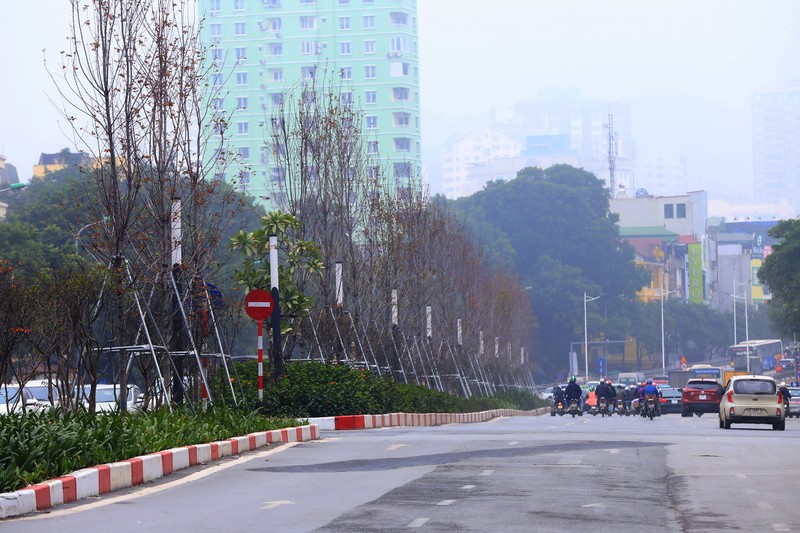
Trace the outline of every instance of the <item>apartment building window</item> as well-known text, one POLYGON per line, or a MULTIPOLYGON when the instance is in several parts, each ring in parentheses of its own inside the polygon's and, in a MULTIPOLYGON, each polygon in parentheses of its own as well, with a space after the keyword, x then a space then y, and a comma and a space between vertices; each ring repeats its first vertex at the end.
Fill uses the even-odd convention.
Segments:
POLYGON ((352 104, 353 96, 352 92, 342 92, 340 95, 340 102, 346 106, 348 106, 352 104))
POLYGON ((271 181, 278 183, 283 183, 285 179, 285 169, 282 167, 271 167, 271 181))
POLYGON ((390 12, 390 20, 391 24, 396 25, 400 25, 404 26, 408 24, 408 17, 407 13, 401 12, 390 12))
POLYGON ((672 204, 664 204, 664 218, 666 219, 670 219, 674 218, 674 205, 672 204))
POLYGON ((350 4, 350 1, 348 0, 338 0, 338 2, 341 6, 342 5, 350 4))
POLYGON ((220 11, 221 7, 220 6, 220 0, 210 0, 209 3, 209 8, 211 12, 215 12, 220 11))
POLYGON ((266 164, 270 161, 269 160, 270 151, 268 147, 264 145, 263 144, 260 148, 260 163, 262 164, 266 164))
POLYGON ((247 122, 238 122, 237 125, 237 131, 239 135, 245 135, 249 134, 249 123, 247 122))
POLYGON ((366 123, 366 128, 369 129, 377 129, 378 125, 377 127, 378 120, 377 116, 367 116, 365 117, 366 123))
POLYGON ((368 169, 368 174, 369 178, 374 180, 378 178, 380 175, 380 167, 376 166, 370 166, 368 169))
POLYGON ((378 152, 378 141, 367 141, 367 153, 370 154, 377 154, 378 152))
POLYGON ((402 163, 394 163, 393 168, 394 166, 394 178, 411 178, 411 164, 408 162, 404 162, 402 163))
POLYGON ((278 57, 282 56, 282 44, 280 43, 271 43, 269 46, 270 55, 273 57, 278 57))
POLYGON ((224 99, 222 98, 214 98, 212 101, 212 106, 215 111, 223 109, 224 103, 224 99))
POLYGON ((390 39, 390 51, 394 54, 400 54, 407 49, 407 41, 405 37, 394 37, 390 39))
POLYGON ((234 24, 234 35, 237 36, 245 36, 246 34, 246 23, 244 22, 238 22, 234 24))
POLYGON ((342 30, 350 30, 350 17, 339 17, 339 29, 342 30))
POLYGON ((316 30, 316 17, 308 16, 300 17, 300 25, 302 30, 316 30))
POLYGON ((262 0, 262 3, 268 8, 280 8, 281 6, 281 1, 279 0, 262 0))
POLYGON ((365 55, 372 54, 376 53, 375 52, 375 41, 373 40, 368 40, 363 42, 363 51, 365 55))
POLYGON ((212 59, 214 63, 221 63, 223 58, 223 50, 220 48, 212 48, 212 59))
POLYGON ((408 63, 402 62, 392 62, 390 65, 390 76, 395 77, 407 77, 409 74, 410 67, 408 63))
POLYGON ((283 93, 271 93, 270 96, 270 101, 272 106, 279 106, 283 104, 283 93))
POLYGON ((249 160, 250 154, 249 147, 239 147, 238 149, 239 157, 246 161, 249 160))
POLYGON ((302 67, 301 71, 302 75, 303 80, 313 80, 315 77, 315 67, 311 66, 309 67, 302 67))
POLYGON ((247 109, 248 107, 248 98, 246 97, 237 97, 237 108, 240 109, 247 109))
POLYGON ((282 82, 283 80, 283 70, 279 68, 275 68, 277 69, 269 69, 269 72, 268 70, 270 80, 274 82, 282 82))
POLYGON ((300 3, 303 4, 312 4, 316 1, 314 0, 300 0, 300 3))
POLYGON ((410 114, 403 112, 393 112, 394 125, 400 127, 406 127, 410 126, 410 114))
POLYGON ((211 24, 210 25, 210 30, 211 36, 217 38, 221 37, 222 33, 222 24, 217 23, 213 23, 211 24))
POLYGON ((374 29, 375 27, 375 17, 372 15, 368 15, 363 17, 363 28, 366 29, 374 29))
POLYGON ((681 218, 685 219, 686 217, 686 204, 684 203, 680 203, 676 204, 676 218, 681 218))
POLYGON ((373 105, 377 103, 377 91, 365 91, 365 103, 371 105, 373 105))
POLYGON ((282 28, 282 19, 280 18, 272 18, 268 19, 268 25, 271 31, 280 31, 282 28))
POLYGON ((411 139, 407 138, 394 138, 394 148, 396 152, 411 152, 411 139))
POLYGON ((223 75, 220 73, 214 73, 212 76, 212 82, 215 88, 221 87, 224 80, 223 75))
POLYGON ((235 50, 236 57, 237 63, 241 63, 245 61, 246 59, 246 47, 237 47, 235 50))
POLYGON ((245 72, 240 72, 236 73, 236 84, 242 86, 247 85, 248 81, 248 74, 245 72))
POLYGON ((371 66, 365 66, 365 78, 368 79, 375 79, 376 77, 376 66, 375 66, 369 65, 371 66))
POLYGON ((312 41, 304 41, 302 42, 301 43, 301 53, 304 55, 310 55, 314 53, 315 49, 315 43, 312 41))
POLYGON ((340 74, 341 78, 347 80, 351 80, 352 78, 352 67, 342 67, 340 70, 340 74))
POLYGON ((351 42, 341 42, 340 45, 340 55, 351 55, 351 42))
POLYGON ((393 101, 399 102, 402 101, 404 102, 409 100, 409 96, 410 92, 408 88, 402 87, 394 87, 392 91, 393 95, 393 101))
POLYGON ((234 0, 234 10, 244 10, 245 8, 245 0, 234 0))

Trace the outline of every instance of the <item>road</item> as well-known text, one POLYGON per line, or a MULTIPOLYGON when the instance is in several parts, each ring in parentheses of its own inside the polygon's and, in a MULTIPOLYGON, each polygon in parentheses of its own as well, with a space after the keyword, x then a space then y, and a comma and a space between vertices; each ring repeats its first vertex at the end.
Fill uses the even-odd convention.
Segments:
POLYGON ((789 420, 785 432, 773 431, 770 426, 741 425, 722 431, 715 416, 684 418, 673 414, 651 421, 637 417, 518 417, 498 419, 487 423, 323 433, 320 441, 281 446, 187 471, 139 488, 57 508, 48 513, 0 522, 0 532, 174 531, 183 532, 319 531, 324 532, 395 531, 557 531, 587 529, 596 532, 640 529, 650 531, 800 531, 800 516, 794 500, 800 486, 796 449, 800 441, 800 421, 789 420))

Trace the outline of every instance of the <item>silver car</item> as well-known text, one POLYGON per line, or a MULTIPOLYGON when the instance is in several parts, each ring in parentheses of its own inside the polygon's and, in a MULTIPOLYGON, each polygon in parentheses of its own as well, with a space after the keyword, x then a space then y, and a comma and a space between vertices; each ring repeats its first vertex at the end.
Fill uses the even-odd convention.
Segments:
POLYGON ((735 376, 730 379, 723 393, 719 408, 719 428, 730 429, 732 423, 763 424, 771 424, 774 430, 784 430, 786 413, 782 396, 778 390, 777 384, 772 377, 759 375, 745 375, 741 376, 735 376))

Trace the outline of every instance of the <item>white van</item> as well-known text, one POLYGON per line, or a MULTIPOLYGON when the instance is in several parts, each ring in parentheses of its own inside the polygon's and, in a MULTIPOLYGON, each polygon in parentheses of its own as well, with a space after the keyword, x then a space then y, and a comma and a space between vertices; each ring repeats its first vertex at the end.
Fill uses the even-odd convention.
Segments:
POLYGON ((620 373, 618 377, 618 382, 625 386, 634 385, 638 385, 645 381, 645 377, 643 373, 635 372, 630 372, 628 373, 620 373))

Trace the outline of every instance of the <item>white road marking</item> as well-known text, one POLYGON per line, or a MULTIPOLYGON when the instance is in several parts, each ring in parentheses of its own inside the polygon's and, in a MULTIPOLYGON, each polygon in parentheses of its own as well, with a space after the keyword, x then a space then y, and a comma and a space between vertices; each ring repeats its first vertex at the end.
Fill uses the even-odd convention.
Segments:
POLYGON ((518 441, 511 441, 507 444, 510 445, 517 445, 518 443, 518 441))
POLYGON ((776 523, 772 524, 772 526, 775 531, 791 531, 791 530, 786 524, 782 523, 776 523))
POLYGON ((405 527, 410 528, 418 528, 422 526, 429 521, 429 518, 417 518, 411 522, 405 527))
POLYGON ((766 502, 757 502, 758 507, 764 510, 769 510, 773 509, 773 507, 770 503, 766 502))
POLYGON ((601 503, 594 503, 590 504, 586 504, 581 506, 583 508, 602 508, 606 507, 606 505, 601 503))
POLYGON ((748 494, 754 495, 759 493, 759 491, 754 489, 747 489, 746 492, 748 494))
POLYGON ((387 448, 387 451, 395 451, 401 448, 409 446, 406 444, 394 444, 396 445, 392 445, 387 448))
POLYGON ((442 500, 435 505, 440 506, 448 506, 453 504, 457 500, 442 500))
POLYGON ((607 451, 611 454, 619 454, 620 452, 620 450, 618 449, 608 449, 605 451, 607 451))
POLYGON ((476 485, 463 485, 465 486, 461 487, 463 490, 467 490, 472 489, 476 487, 476 485))
POLYGON ((478 475, 485 476, 489 476, 493 474, 494 470, 484 470, 478 475))
POLYGON ((737 475, 736 473, 736 477, 740 479, 747 479, 747 475, 742 473, 738 473, 737 475))
POLYGON ((276 501, 272 501, 264 502, 264 505, 259 509, 264 510, 270 510, 283 505, 292 505, 296 503, 288 500, 278 500, 276 501))

